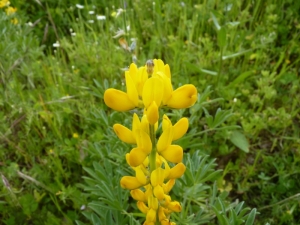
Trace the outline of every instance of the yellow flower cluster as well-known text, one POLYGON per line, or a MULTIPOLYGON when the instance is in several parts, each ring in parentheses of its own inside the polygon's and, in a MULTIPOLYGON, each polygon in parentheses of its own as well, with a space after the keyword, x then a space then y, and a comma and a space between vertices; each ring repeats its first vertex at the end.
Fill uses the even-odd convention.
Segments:
POLYGON ((131 190, 131 196, 137 201, 137 205, 140 211, 147 215, 144 225, 154 225, 158 224, 167 225, 175 225, 169 220, 171 212, 181 212, 181 207, 180 203, 171 199, 169 193, 175 183, 175 179, 181 177, 185 171, 185 166, 182 162, 183 154, 183 150, 181 146, 172 144, 172 142, 182 137, 188 131, 188 118, 181 118, 174 126, 165 114, 162 118, 162 133, 156 141, 156 133, 158 125, 159 115, 159 108, 166 107, 177 109, 186 108, 191 106, 197 101, 197 89, 191 84, 183 85, 174 91, 171 82, 171 75, 169 65, 165 65, 162 60, 148 60, 145 66, 138 68, 135 64, 131 64, 129 70, 125 72, 126 86, 127 91, 123 92, 112 88, 106 90, 104 94, 104 100, 107 106, 118 111, 125 111, 137 108, 144 108, 144 114, 141 119, 135 113, 132 122, 132 130, 120 124, 115 124, 113 127, 116 134, 122 141, 136 146, 126 155, 126 161, 135 173, 135 176, 123 176, 120 182, 122 188, 131 190))
MULTIPOLYGON (((8 0, 0 0, 0 8, 5 8, 6 15, 11 16, 9 15, 13 15, 17 10, 18 9, 10 6, 9 7, 10 3, 8 0)), ((11 23, 15 24, 19 23, 18 22, 17 18, 13 18, 12 20, 11 18, 11 23)))

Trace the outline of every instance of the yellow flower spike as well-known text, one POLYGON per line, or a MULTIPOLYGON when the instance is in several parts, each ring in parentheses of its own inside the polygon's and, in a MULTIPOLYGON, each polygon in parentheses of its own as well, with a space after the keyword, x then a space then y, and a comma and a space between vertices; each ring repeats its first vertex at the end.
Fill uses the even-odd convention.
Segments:
POLYGON ((197 99, 197 90, 194 85, 190 84, 186 84, 173 91, 172 94, 171 98, 165 103, 165 105, 171 108, 177 109, 181 109, 190 107, 190 106, 194 105, 197 99))
POLYGON ((173 129, 171 126, 165 129, 161 135, 158 140, 157 145, 157 150, 159 154, 163 151, 167 149, 169 145, 170 146, 171 145, 173 137, 173 129))
POLYGON ((138 106, 139 99, 138 95, 138 91, 137 90, 134 82, 132 78, 129 74, 126 74, 125 76, 126 82, 127 94, 129 98, 133 103, 136 106, 138 106))
POLYGON ((164 178, 164 169, 163 169, 160 167, 152 171, 151 175, 150 176, 151 183, 153 187, 158 186, 156 185, 161 185, 162 187, 165 176, 164 178))
POLYGON ((142 164, 147 157, 149 153, 145 152, 142 148, 136 147, 138 148, 134 148, 130 151, 128 159, 129 165, 133 167, 136 167, 142 164))
POLYGON ((158 153, 162 156, 168 161, 174 163, 178 163, 182 161, 183 155, 183 150, 181 146, 177 145, 171 145, 167 147, 168 148, 158 153))
POLYGON ((147 109, 154 100, 159 108, 159 105, 160 107, 162 101, 163 95, 163 91, 164 87, 163 83, 160 78, 155 77, 151 77, 146 81, 144 85, 143 92, 142 96, 145 109, 146 107, 147 109))
POLYGON ((146 225, 150 225, 149 221, 150 222, 153 222, 153 225, 155 224, 156 220, 156 210, 151 208, 150 208, 146 215, 146 221, 148 224, 146 225))
POLYGON ((129 176, 125 176, 121 178, 120 183, 120 184, 122 188, 131 190, 133 189, 137 189, 145 185, 145 184, 140 183, 136 177, 129 176))
POLYGON ((171 179, 165 184, 163 184, 163 189, 165 194, 168 194, 171 190, 175 184, 175 179, 171 179))
POLYGON ((144 131, 140 129, 137 129, 134 133, 137 143, 138 148, 139 148, 144 152, 148 154, 151 152, 152 148, 152 143, 150 138, 148 134, 144 131))
POLYGON ((11 7, 10 6, 6 8, 5 11, 7 15, 11 15, 14 14, 17 10, 17 8, 11 7))
POLYGON ((158 106, 157 106, 155 101, 153 101, 147 109, 146 111, 146 115, 148 120, 151 125, 157 124, 155 123, 157 122, 159 117, 158 106))
POLYGON ((133 199, 137 201, 146 202, 147 200, 144 192, 139 189, 134 189, 136 190, 131 190, 130 193, 133 199))
POLYGON ((126 111, 134 109, 136 106, 129 98, 127 94, 126 93, 116 89, 110 88, 111 89, 107 89, 104 94, 104 101, 107 106, 117 111, 126 111))
POLYGON ((181 212, 181 208, 182 210, 180 203, 176 201, 172 201, 174 202, 171 202, 167 205, 168 209, 169 209, 174 212, 181 212))
POLYGON ((189 126, 189 123, 187 118, 181 118, 173 127, 174 134, 173 137, 173 141, 180 139, 187 131, 189 126))
POLYGON ((126 143, 131 144, 136 144, 136 140, 135 139, 132 131, 126 127, 120 124, 115 124, 113 127, 114 131, 120 140, 126 143))
POLYGON ((184 173, 186 169, 185 165, 182 163, 178 163, 177 165, 170 169, 170 172, 168 177, 166 178, 169 179, 176 179, 182 176, 184 173))
POLYGON ((137 204, 138 209, 142 212, 142 213, 147 214, 147 213, 149 210, 149 209, 144 202, 140 201, 138 201, 137 204))
POLYGON ((163 200, 164 198, 164 188, 163 190, 162 186, 158 185, 154 187, 153 192, 153 193, 158 200, 163 200))

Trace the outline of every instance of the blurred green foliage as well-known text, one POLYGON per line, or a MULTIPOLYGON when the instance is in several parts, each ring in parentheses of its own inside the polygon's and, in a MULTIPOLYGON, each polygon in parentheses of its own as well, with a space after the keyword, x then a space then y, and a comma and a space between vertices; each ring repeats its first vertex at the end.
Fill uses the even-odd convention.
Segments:
MULTIPOLYGON (((197 182, 197 195, 201 201, 189 203, 189 184, 198 170, 184 176, 172 194, 180 196, 185 189, 184 203, 192 206, 182 213, 174 216, 179 224, 210 224, 216 219, 219 224, 234 224, 250 221, 256 212, 247 208, 242 209, 243 204, 258 209, 255 224, 298 224, 300 212, 298 203, 299 195, 300 105, 299 62, 300 2, 290 0, 244 1, 187 0, 178 2, 174 0, 162 1, 57 1, 36 1, 11 1, 11 6, 17 7, 16 17, 19 24, 11 24, 11 16, 6 15, 4 9, 0 9, 0 73, 1 77, 0 120, 0 170, 1 174, 0 207, 2 224, 81 224, 98 221, 124 220, 128 224, 137 224, 139 220, 133 213, 134 206, 132 202, 127 203, 128 193, 118 187, 118 176, 131 173, 125 165, 124 154, 129 148, 116 139, 111 127, 115 122, 130 125, 129 112, 116 114, 104 105, 102 99, 104 90, 109 87, 124 88, 124 70, 134 59, 140 67, 150 58, 160 58, 171 66, 173 87, 192 82, 199 90, 199 100, 192 109, 169 112, 174 120, 184 116, 190 117, 189 133, 178 143, 186 149, 187 157, 207 157, 216 158, 217 166, 212 164, 210 173, 222 169, 214 179, 197 182), (113 180, 99 180, 103 169, 107 170, 113 180), (120 201, 106 201, 111 194, 120 201), (119 192, 107 193, 98 190, 110 191, 115 189, 119 192), (108 187, 102 190, 102 182, 108 187), (224 192, 217 194, 217 189, 224 192)), ((205 165, 209 165, 210 160, 205 158, 205 165)))

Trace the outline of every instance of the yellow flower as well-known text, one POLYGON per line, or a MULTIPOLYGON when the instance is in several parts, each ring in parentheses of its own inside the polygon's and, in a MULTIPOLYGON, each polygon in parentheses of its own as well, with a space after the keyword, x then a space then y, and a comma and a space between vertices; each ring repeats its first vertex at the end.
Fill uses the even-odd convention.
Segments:
POLYGON ((7 0, 1 0, 0 3, 0 8, 4 8, 4 7, 9 5, 11 3, 7 0))
POLYGON ((17 8, 11 7, 7 7, 5 10, 5 11, 7 15, 10 15, 14 14, 17 10, 17 8))
POLYGON ((77 138, 76 139, 79 137, 78 133, 73 133, 73 138, 77 138))
POLYGON ((11 18, 11 23, 15 25, 18 24, 18 19, 17 18, 13 18, 12 20, 11 18))

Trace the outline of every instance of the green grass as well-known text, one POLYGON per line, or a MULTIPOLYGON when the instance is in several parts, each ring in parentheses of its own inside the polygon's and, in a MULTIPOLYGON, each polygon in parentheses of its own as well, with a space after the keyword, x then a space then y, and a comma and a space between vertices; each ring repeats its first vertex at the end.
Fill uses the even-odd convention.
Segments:
POLYGON ((10 2, 18 11, 9 17, 0 8, 0 73, 1 77, 0 120, 0 171, 2 178, 0 197, 1 224, 102 224, 123 224, 139 224, 143 220, 128 192, 119 187, 119 177, 131 173, 125 163, 125 152, 129 151, 128 146, 118 141, 112 129, 113 123, 131 124, 131 112, 121 113, 113 112, 103 104, 103 91, 110 87, 124 89, 124 71, 135 58, 138 66, 143 66, 148 58, 160 58, 171 67, 173 88, 190 82, 197 87, 199 94, 198 102, 190 109, 169 113, 175 121, 184 116, 190 117, 190 128, 188 134, 178 142, 186 151, 185 161, 189 166, 191 176, 185 175, 172 191, 174 196, 181 199, 186 211, 175 215, 173 219, 179 224, 226 224, 222 215, 229 220, 240 205, 234 203, 244 201, 245 213, 249 213, 251 208, 257 208, 255 224, 297 224, 300 219, 299 196, 300 133, 299 110, 300 99, 299 64, 300 4, 290 0, 271 1, 180 1, 127 1, 125 10, 123 1, 84 1, 82 10, 75 6, 79 2, 67 1, 49 1, 26 3, 22 1, 10 2), (131 51, 121 48, 119 41, 122 36, 131 47, 136 42, 136 47, 131 51), (204 170, 206 164, 208 180, 195 178, 199 169, 204 170), (113 39, 119 29, 124 30, 124 35, 113 39), (124 9, 118 17, 111 15, 120 8, 124 9), (19 22, 16 26, 9 21, 15 16, 19 22), (97 20, 96 15, 106 15, 106 20, 97 20), (61 46, 56 48, 52 45, 57 41, 61 46), (230 191, 217 193, 217 189, 230 191), (202 162, 202 167, 194 168, 202 162), (112 182, 106 177, 113 177, 112 182))

